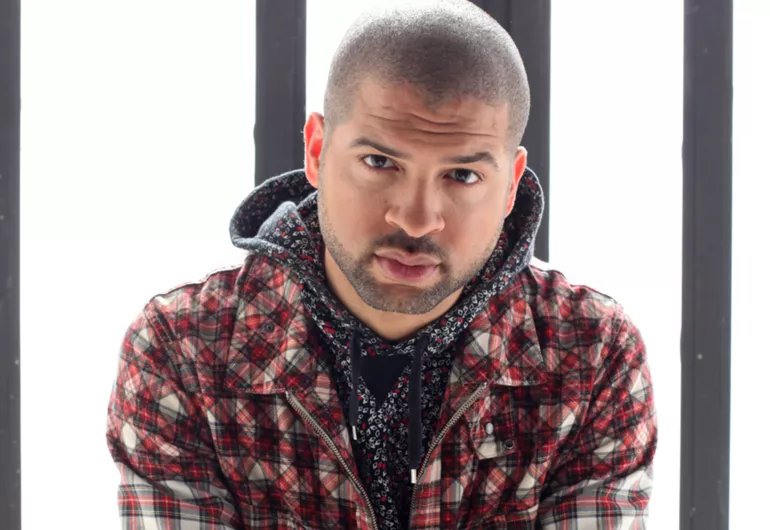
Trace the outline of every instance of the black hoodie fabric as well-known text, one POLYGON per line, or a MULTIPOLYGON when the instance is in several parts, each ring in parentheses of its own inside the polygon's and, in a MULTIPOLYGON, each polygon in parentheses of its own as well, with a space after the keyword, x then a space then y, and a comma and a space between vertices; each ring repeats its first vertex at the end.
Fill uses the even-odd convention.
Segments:
POLYGON ((374 507, 379 528, 408 529, 413 479, 434 435, 456 344, 470 323, 486 306, 490 298, 501 292, 529 263, 533 255, 535 236, 540 225, 544 204, 543 192, 536 175, 527 168, 520 182, 513 211, 507 218, 493 253, 483 268, 465 287, 458 302, 443 316, 411 336, 399 341, 386 341, 351 314, 329 288, 323 264, 324 245, 320 229, 317 205, 318 193, 308 182, 303 170, 292 171, 268 180, 252 191, 236 210, 230 225, 231 240, 235 246, 267 256, 288 253, 282 264, 296 272, 303 285, 302 300, 315 325, 318 337, 327 347, 325 362, 330 370, 347 417, 358 474, 374 507))

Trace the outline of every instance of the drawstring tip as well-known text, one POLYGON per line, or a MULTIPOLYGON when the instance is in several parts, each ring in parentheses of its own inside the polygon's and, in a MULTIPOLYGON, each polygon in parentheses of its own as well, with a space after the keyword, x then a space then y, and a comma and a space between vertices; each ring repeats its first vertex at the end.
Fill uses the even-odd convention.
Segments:
POLYGON ((417 470, 415 469, 411 469, 411 482, 412 484, 416 484, 417 482, 417 470))
POLYGON ((356 428, 354 425, 352 428, 353 441, 357 441, 357 433, 356 428))

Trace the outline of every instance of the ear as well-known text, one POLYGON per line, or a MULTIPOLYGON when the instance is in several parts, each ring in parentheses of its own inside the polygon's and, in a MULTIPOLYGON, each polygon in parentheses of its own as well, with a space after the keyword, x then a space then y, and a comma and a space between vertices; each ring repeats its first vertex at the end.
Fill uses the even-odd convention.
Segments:
POLYGON ((516 152, 513 167, 513 173, 511 181, 511 188, 508 194, 508 200, 506 210, 506 217, 510 214, 513 208, 519 183, 527 166, 527 157, 528 153, 524 147, 519 146, 516 152))
POLYGON ((312 112, 309 116, 304 127, 304 132, 305 154, 304 158, 306 178, 313 187, 318 188, 318 179, 319 175, 321 154, 323 146, 324 130, 324 117, 316 112, 312 112))

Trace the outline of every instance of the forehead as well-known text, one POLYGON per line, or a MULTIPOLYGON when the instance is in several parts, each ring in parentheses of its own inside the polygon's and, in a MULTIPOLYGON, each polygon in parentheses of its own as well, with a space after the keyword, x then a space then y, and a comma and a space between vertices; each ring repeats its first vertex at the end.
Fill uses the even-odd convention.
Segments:
POLYGON ((491 145, 504 144, 508 136, 509 115, 507 103, 494 106, 474 97, 454 98, 429 107, 420 91, 410 84, 383 84, 369 78, 362 81, 356 91, 348 122, 352 128, 370 130, 382 133, 393 139, 421 140, 432 143, 456 143, 481 142, 491 145))

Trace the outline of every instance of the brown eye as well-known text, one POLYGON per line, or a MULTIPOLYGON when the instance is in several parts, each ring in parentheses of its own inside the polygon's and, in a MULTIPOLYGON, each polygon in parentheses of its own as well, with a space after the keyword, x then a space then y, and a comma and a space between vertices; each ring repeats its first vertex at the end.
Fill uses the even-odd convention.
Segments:
POLYGON ((382 155, 368 155, 362 159, 366 165, 372 168, 377 169, 384 169, 394 167, 393 162, 388 158, 382 155))
POLYGON ((450 172, 450 175, 457 181, 461 183, 471 185, 481 181, 481 179, 477 173, 468 169, 455 169, 450 172))

